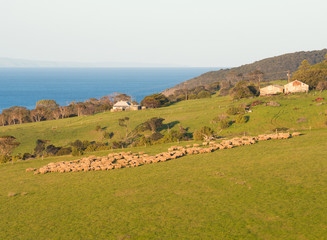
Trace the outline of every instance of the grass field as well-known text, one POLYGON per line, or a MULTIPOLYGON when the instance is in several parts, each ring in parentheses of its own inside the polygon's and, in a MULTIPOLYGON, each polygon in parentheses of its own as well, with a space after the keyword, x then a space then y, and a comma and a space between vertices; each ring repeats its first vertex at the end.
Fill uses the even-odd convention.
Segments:
POLYGON ((183 101, 164 108, 141 111, 130 112, 102 113, 91 116, 78 117, 72 118, 11 126, 0 127, 0 135, 12 135, 16 137, 21 144, 15 151, 15 153, 32 152, 34 148, 37 139, 43 139, 50 140, 52 145, 61 146, 65 146, 77 139, 95 141, 102 141, 102 132, 95 131, 95 127, 99 125, 108 131, 116 133, 114 138, 118 138, 122 134, 123 130, 118 124, 118 119, 127 116, 130 118, 130 128, 132 129, 139 124, 153 117, 161 117, 165 119, 164 123, 175 123, 175 129, 180 124, 188 128, 191 133, 196 129, 206 125, 211 127, 217 130, 217 124, 210 123, 215 117, 222 113, 226 112, 227 108, 232 105, 247 104, 253 101, 258 100, 268 101, 272 100, 280 103, 281 107, 266 107, 262 105, 254 107, 253 112, 248 114, 250 118, 249 122, 245 124, 234 124, 229 128, 219 133, 220 135, 225 136, 247 133, 253 135, 271 131, 276 128, 305 129, 316 129, 324 127, 327 117, 325 116, 327 108, 325 104, 319 105, 311 101, 318 97, 327 98, 327 92, 312 92, 305 94, 248 99, 234 102, 228 97, 218 97, 214 95, 211 99, 202 99, 183 101))
MULTIPOLYGON (((325 206, 327 201, 327 151, 326 104, 312 102, 317 97, 327 98, 327 93, 312 92, 307 94, 250 99, 234 102, 228 97, 220 97, 214 96, 210 99, 191 100, 182 102, 160 109, 132 112, 106 113, 60 120, 1 127, 0 133, 17 137, 21 144, 15 152, 31 152, 38 138, 51 140, 52 145, 65 145, 76 139, 101 141, 101 133, 95 131, 95 126, 99 125, 115 132, 116 138, 122 131, 118 125, 118 119, 127 116, 131 118, 131 129, 152 117, 162 117, 166 119, 164 123, 175 122, 189 128, 190 132, 205 125, 218 129, 217 125, 210 123, 215 116, 226 111, 228 107, 258 100, 280 102, 280 108, 261 105, 254 107, 249 115, 250 119, 247 124, 235 124, 220 133, 223 137, 246 133, 253 135, 269 132, 276 128, 288 128, 292 130, 301 130, 305 135, 291 139, 261 142, 253 145, 223 150, 208 154, 188 156, 175 160, 132 168, 108 171, 57 173, 34 175, 30 172, 25 172, 25 168, 38 168, 48 163, 76 159, 76 157, 66 156, 15 162, 0 165, 0 239, 327 239, 327 211, 325 206)), ((144 151, 150 154, 162 152, 175 143, 125 149, 132 152, 144 151)), ((107 155, 110 151, 92 153, 100 156, 107 155)))
MULTIPOLYGON (((327 129, 305 131, 303 136, 286 140, 269 141, 228 150, 222 150, 209 154, 189 156, 167 162, 147 165, 136 168, 98 172, 56 173, 37 175, 24 172, 27 167, 39 167, 51 161, 72 159, 69 157, 62 157, 54 159, 34 160, 0 165, 0 239, 327 239, 327 213, 326 209, 327 193, 327 162, 325 157, 327 153, 327 129), (18 194, 12 197, 8 197, 9 192, 18 194), (27 195, 20 194, 27 191, 27 195)), ((165 151, 169 144, 144 149, 151 153, 165 151)))

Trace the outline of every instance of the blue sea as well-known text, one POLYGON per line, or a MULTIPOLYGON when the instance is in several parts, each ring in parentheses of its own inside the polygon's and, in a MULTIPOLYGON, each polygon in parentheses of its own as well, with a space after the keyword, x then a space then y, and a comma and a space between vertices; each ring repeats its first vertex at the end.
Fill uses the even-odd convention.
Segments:
POLYGON ((98 98, 116 92, 129 94, 135 100, 139 102, 146 96, 151 94, 160 92, 179 83, 197 76, 209 71, 216 70, 220 70, 213 68, 51 68, 47 69, 41 68, 33 68, 29 69, 23 68, 19 69, 15 68, 0 68, 0 110, 14 106, 23 106, 33 110, 37 101, 43 99, 51 99, 56 100, 59 105, 66 105, 73 101, 84 101, 90 98, 98 98))

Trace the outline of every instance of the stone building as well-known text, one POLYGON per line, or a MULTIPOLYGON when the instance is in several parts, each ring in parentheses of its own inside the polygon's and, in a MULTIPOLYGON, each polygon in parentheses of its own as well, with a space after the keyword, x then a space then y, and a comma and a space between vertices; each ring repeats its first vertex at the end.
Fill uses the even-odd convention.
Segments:
POLYGON ((289 83, 285 85, 284 86, 284 93, 286 94, 291 93, 304 92, 308 92, 309 90, 309 85, 306 84, 300 81, 296 80, 294 81, 289 83))
POLYGON ((270 95, 274 95, 283 93, 284 87, 279 85, 271 85, 261 88, 260 89, 260 96, 270 95))

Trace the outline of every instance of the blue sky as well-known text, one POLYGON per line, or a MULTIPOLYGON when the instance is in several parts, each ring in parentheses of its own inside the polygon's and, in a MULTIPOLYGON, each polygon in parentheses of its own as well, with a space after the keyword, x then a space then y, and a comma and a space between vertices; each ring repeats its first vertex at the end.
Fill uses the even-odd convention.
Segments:
POLYGON ((226 1, 214 0, 163 0, 54 0, 0 0, 0 57, 20 58, 38 60, 87 62, 124 62, 153 63, 166 65, 197 66, 213 67, 218 66, 237 66, 265 58, 295 51, 323 49, 327 47, 326 15, 327 1, 323 0, 304 1, 300 0, 276 0, 272 1, 260 0, 232 0, 226 1))

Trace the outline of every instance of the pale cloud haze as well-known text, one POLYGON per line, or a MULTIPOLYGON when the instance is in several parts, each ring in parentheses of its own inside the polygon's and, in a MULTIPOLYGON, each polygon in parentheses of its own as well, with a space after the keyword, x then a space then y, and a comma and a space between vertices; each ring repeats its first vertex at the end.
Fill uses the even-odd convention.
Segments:
POLYGON ((273 1, 257 0, 239 0, 221 1, 203 0, 199 1, 173 0, 123 0, 117 1, 105 0, 0 0, 0 57, 19 58, 37 60, 86 62, 125 62, 166 64, 188 66, 236 66, 269 57, 296 51, 319 50, 327 47, 326 15, 327 1, 323 0, 304 1, 300 0, 277 0, 273 1))

